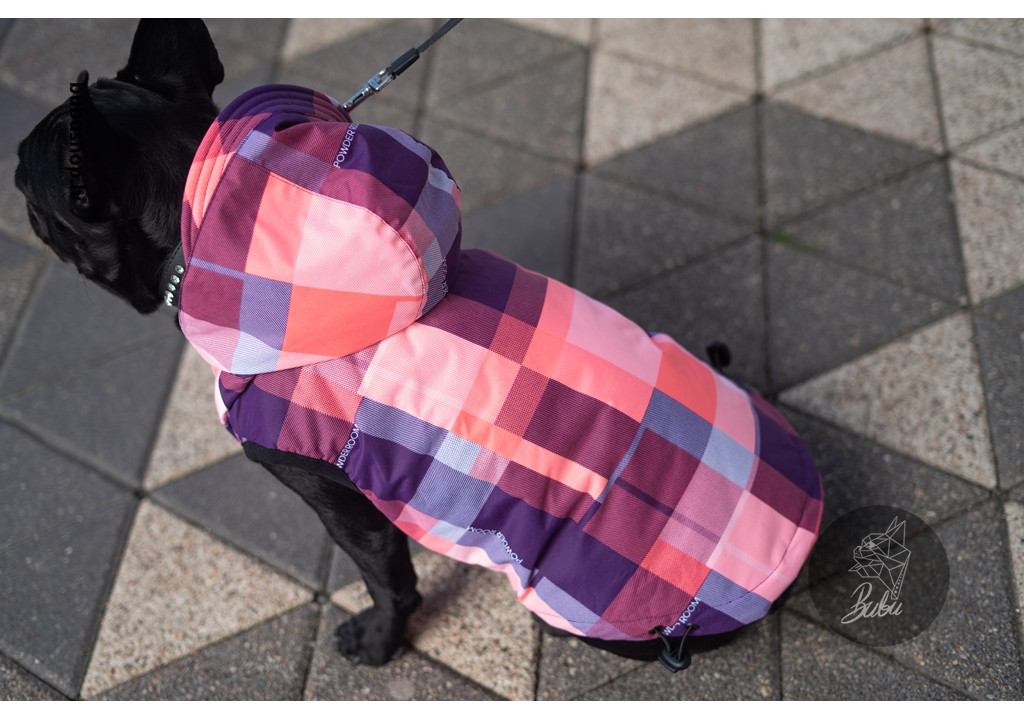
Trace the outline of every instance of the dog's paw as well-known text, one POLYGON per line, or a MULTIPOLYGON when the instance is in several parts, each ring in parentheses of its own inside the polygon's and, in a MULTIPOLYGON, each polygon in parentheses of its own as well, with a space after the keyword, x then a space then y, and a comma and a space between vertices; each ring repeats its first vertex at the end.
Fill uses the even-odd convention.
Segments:
POLYGON ((374 666, 383 665, 393 658, 402 645, 405 623, 405 619, 397 617, 395 613, 383 611, 376 607, 371 607, 339 626, 335 631, 336 645, 341 654, 352 663, 374 666))

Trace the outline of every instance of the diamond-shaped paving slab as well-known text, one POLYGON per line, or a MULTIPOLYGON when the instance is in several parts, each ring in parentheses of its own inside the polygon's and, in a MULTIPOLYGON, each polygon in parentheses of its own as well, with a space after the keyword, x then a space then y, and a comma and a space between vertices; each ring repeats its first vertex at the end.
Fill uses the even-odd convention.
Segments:
POLYGON ((745 102, 747 98, 743 93, 724 89, 680 74, 666 73, 663 68, 652 67, 648 61, 624 56, 611 52, 597 51, 591 61, 587 102, 587 119, 584 158, 588 164, 593 164, 649 143, 710 118, 745 102), (606 107, 620 107, 627 104, 633 108, 629 122, 623 122, 620 114, 602 111, 606 107))
MULTIPOLYGON (((560 178, 572 177, 573 171, 572 164, 524 151, 518 146, 490 138, 478 132, 462 129, 445 122, 426 121, 421 138, 440 154, 462 191, 462 211, 465 216, 477 209, 536 189, 560 178)), ((463 241, 469 243, 475 241, 464 233, 463 241)))
POLYGON ((766 220, 771 227, 790 216, 813 208, 851 192, 863 189, 933 159, 933 155, 912 146, 883 139, 875 135, 812 117, 783 106, 767 103, 763 109, 762 139, 764 147, 764 176, 766 220))
MULTIPOLYGON (((1004 507, 1006 518, 1009 543, 1009 549, 1014 577, 1015 594, 1018 609, 1024 607, 1024 504, 1016 502, 1007 502, 1004 507)), ((1020 618, 1022 632, 1024 632, 1024 614, 1020 618)))
POLYGON ((990 136, 982 138, 972 144, 961 149, 958 153, 959 157, 967 159, 991 168, 1024 177, 1024 122, 1020 122, 1004 130, 998 131, 990 136))
POLYGON ((501 699, 440 664, 433 662, 417 652, 408 651, 381 667, 354 665, 342 657, 335 648, 334 630, 339 624, 348 619, 347 615, 334 606, 326 606, 324 610, 304 696, 308 700, 467 700, 476 701, 501 699))
POLYGON ((936 37, 934 43, 935 62, 938 78, 941 106, 950 147, 956 148, 993 131, 1003 128, 1024 118, 1024 57, 975 45, 944 37, 936 37))
POLYGON ((51 107, 47 104, 29 100, 4 87, 0 87, 0 105, 4 110, 4 121, 0 126, 0 176, 7 180, 0 184, 0 227, 13 238, 24 240, 37 247, 42 247, 42 242, 36 239, 29 225, 24 196, 17 189, 13 181, 14 175, 18 162, 16 153, 18 144, 46 114, 51 107))
POLYGON ((311 594, 262 565, 147 501, 140 505, 114 588, 111 594, 81 694, 90 697, 310 600, 311 594))
POLYGON ((0 49, 0 81, 47 106, 63 103, 69 97, 69 83, 74 82, 83 68, 89 71, 91 81, 101 77, 112 77, 126 63, 137 21, 125 19, 18 19, 8 32, 0 49))
POLYGON ((45 268, 25 321, 26 328, 11 348, 0 379, 0 396, 7 396, 33 386, 66 377, 79 367, 89 367, 112 357, 118 353, 148 344, 161 338, 180 336, 168 316, 143 317, 122 300, 86 281, 68 264, 50 263, 45 268))
POLYGON ((995 469, 970 321, 966 314, 960 313, 933 324, 911 335, 783 393, 783 401, 988 488, 996 486, 995 469))
POLYGON ((520 77, 536 68, 553 68, 566 57, 578 54, 580 47, 575 43, 550 34, 534 32, 522 26, 487 19, 467 19, 430 50, 432 66, 430 76, 428 103, 433 108, 450 108, 451 103, 498 86, 512 78, 520 77))
POLYGON ((971 297, 977 302, 1024 283, 1024 244, 1021 239, 1021 229, 1024 225, 1024 180, 979 169, 961 162, 952 162, 951 168, 956 197, 963 255, 971 297))
POLYGON ((828 73, 791 86, 773 96, 774 100, 780 100, 798 107, 806 112, 924 147, 935 152, 942 152, 942 143, 926 41, 920 38, 842 66, 828 73))
POLYGON ((177 373, 163 417, 156 443, 150 456, 149 465, 144 478, 144 486, 151 490, 173 479, 182 477, 194 471, 214 464, 241 451, 239 443, 221 425, 214 402, 215 378, 210 366, 190 345, 185 345, 177 373))
POLYGON ((787 417, 805 443, 823 480, 826 501, 822 522, 822 528, 846 513, 863 507, 881 505, 906 509, 931 524, 945 519, 985 499, 988 495, 984 490, 928 465, 858 436, 838 429, 824 422, 796 412, 787 412, 787 417))
POLYGON ((1014 607, 1014 593, 1003 521, 1003 507, 997 503, 990 503, 934 528, 948 556, 950 585, 945 605, 937 618, 922 634, 900 645, 878 649, 901 663, 978 699, 1024 700, 1024 670, 1013 627, 1020 622, 1018 608, 1014 607))
POLYGON ((165 486, 154 495, 155 499, 212 532, 314 588, 321 587, 329 550, 326 530, 313 510, 295 493, 270 474, 266 469, 244 457, 235 457, 165 486))
POLYGON ((754 22, 746 19, 605 19, 598 22, 600 47, 642 60, 649 64, 665 66, 721 84, 734 86, 738 89, 752 90, 756 87, 755 68, 754 22))
MULTIPOLYGON (((518 603, 506 577, 502 574, 454 561, 434 553, 420 553, 413 559, 419 581, 416 588, 424 597, 423 605, 410 619, 408 634, 411 643, 421 652, 480 684, 507 698, 521 700, 533 699, 535 676, 534 664, 539 650, 537 629, 529 612, 518 603)), ((358 612, 371 604, 361 580, 335 593, 331 598, 350 612, 358 612)))
POLYGON ((372 18, 297 18, 289 21, 281 52, 282 57, 286 63, 299 57, 345 41, 371 30, 376 29, 392 21, 386 19, 372 18))
POLYGON ((471 93, 459 94, 432 108, 433 116, 516 145, 521 148, 573 162, 579 157, 586 71, 586 56, 583 50, 574 50, 552 65, 540 65, 528 71, 521 72, 492 86, 484 86, 471 93), (551 98, 558 98, 559 112, 551 112, 551 98))
POLYGON ((1024 425, 1024 288, 1019 288, 983 305, 976 311, 975 320, 977 330, 981 376, 986 394, 986 400, 1001 488, 1008 489, 1024 482, 1024 434, 1021 430, 1024 425))
POLYGON ((966 293, 950 188, 945 165, 935 162, 881 187, 829 208, 802 221, 783 228, 782 233, 796 243, 822 250, 826 255, 919 292, 957 302, 966 302, 966 293))
POLYGON ((575 286, 587 293, 601 295, 629 285, 733 242, 749 233, 748 225, 693 209, 670 197, 662 196, 590 174, 584 180, 583 187, 581 231, 578 242, 575 286))
POLYGON ((757 159, 755 143, 756 114, 754 108, 743 108, 614 159, 595 169, 595 173, 651 190, 659 194, 671 196, 697 207, 750 223, 752 229, 757 217, 758 194, 757 159))
POLYGON ((763 700, 780 698, 777 615, 772 615, 751 626, 743 629, 728 643, 705 652, 694 652, 691 667, 681 673, 671 674, 658 662, 649 663, 644 667, 583 696, 585 700, 763 700))
POLYGON ((9 240, 0 234, 0 358, 3 358, 30 292, 36 281, 43 262, 41 254, 17 242, 9 240))
POLYGON ((200 651, 144 676, 129 681, 94 699, 101 700, 227 701, 232 700, 261 701, 301 700, 309 662, 309 648, 314 644, 319 618, 319 607, 309 604, 200 651))
POLYGON ((951 302, 942 301, 833 261, 817 253, 806 252, 775 241, 768 250, 769 347, 773 383, 783 388, 878 347, 908 331, 952 312, 956 308, 951 302))
POLYGON ((55 690, 36 678, 13 662, 0 656, 0 701, 32 701, 47 700, 54 701, 67 699, 55 690))
POLYGON ((575 637, 558 637, 541 634, 541 654, 539 662, 537 700, 554 700, 574 698, 645 666, 647 662, 624 658, 588 645, 575 637))
POLYGON ((1003 18, 994 19, 976 18, 968 19, 947 19, 939 20, 936 24, 936 32, 999 47, 1020 54, 1024 54, 1024 20, 1003 18))
POLYGON ((565 177, 539 188, 463 215, 462 224, 462 249, 481 247, 490 249, 528 268, 564 282, 569 282, 570 242, 572 231, 576 182, 574 178, 565 177))
POLYGON ((790 700, 963 700, 966 696, 923 675, 914 674, 864 646, 850 641, 791 612, 783 612, 782 617, 782 660, 783 698, 790 700))
POLYGON ((77 696, 96 635, 100 615, 129 523, 134 502, 128 494, 111 491, 105 504, 64 518, 36 518, 49 527, 0 550, 0 648, 5 655, 12 658, 69 697, 77 696))
POLYGON ((897 39, 912 35, 921 25, 920 21, 881 19, 765 19, 761 25, 764 81, 768 89, 820 69, 829 67, 879 48, 897 39))
POLYGON ((182 345, 182 339, 173 335, 164 337, 95 365, 82 367, 65 376, 34 388, 30 392, 12 397, 0 406, 0 411, 50 438, 53 443, 111 474, 127 484, 138 485, 148 450, 163 408, 164 389, 170 384, 182 345))
POLYGON ((524 27, 539 32, 556 36, 584 45, 590 41, 594 33, 594 26, 601 21, 585 18, 506 18, 504 22, 524 27))

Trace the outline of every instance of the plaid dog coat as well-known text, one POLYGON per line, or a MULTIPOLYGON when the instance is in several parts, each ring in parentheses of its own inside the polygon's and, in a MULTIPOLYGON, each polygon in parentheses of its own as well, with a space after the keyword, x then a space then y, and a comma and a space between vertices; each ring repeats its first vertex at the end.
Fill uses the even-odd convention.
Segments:
POLYGON ((821 480, 793 429, 771 406, 706 367, 664 334, 649 335, 623 316, 575 290, 485 251, 460 251, 460 191, 436 152, 399 130, 353 123, 335 101, 310 89, 277 85, 251 90, 227 106, 205 136, 188 176, 181 224, 187 271, 181 285, 179 322, 188 339, 217 372, 220 417, 251 457, 301 465, 331 477, 345 473, 393 523, 431 550, 505 573, 521 602, 549 624, 576 634, 608 640, 650 640, 655 627, 672 637, 696 623, 695 635, 728 631, 760 618, 797 575, 816 537, 822 510, 821 480))

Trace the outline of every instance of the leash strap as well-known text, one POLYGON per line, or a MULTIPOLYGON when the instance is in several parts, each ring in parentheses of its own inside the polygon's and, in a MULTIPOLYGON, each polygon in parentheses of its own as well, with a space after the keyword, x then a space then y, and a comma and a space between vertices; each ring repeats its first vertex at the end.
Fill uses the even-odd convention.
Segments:
POLYGON ((367 81, 366 85, 341 106, 347 111, 351 111, 368 98, 380 92, 384 87, 410 67, 420 56, 424 52, 459 23, 462 19, 450 19, 443 25, 426 41, 417 47, 411 49, 402 55, 367 81))

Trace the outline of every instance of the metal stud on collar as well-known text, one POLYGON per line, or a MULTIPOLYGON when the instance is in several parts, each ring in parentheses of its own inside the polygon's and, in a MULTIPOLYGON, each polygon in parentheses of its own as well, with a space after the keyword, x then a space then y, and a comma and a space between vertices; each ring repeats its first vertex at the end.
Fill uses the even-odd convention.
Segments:
POLYGON ((178 291, 186 269, 183 248, 179 243, 169 259, 163 271, 160 286, 164 292, 164 303, 167 307, 178 308, 178 291))

